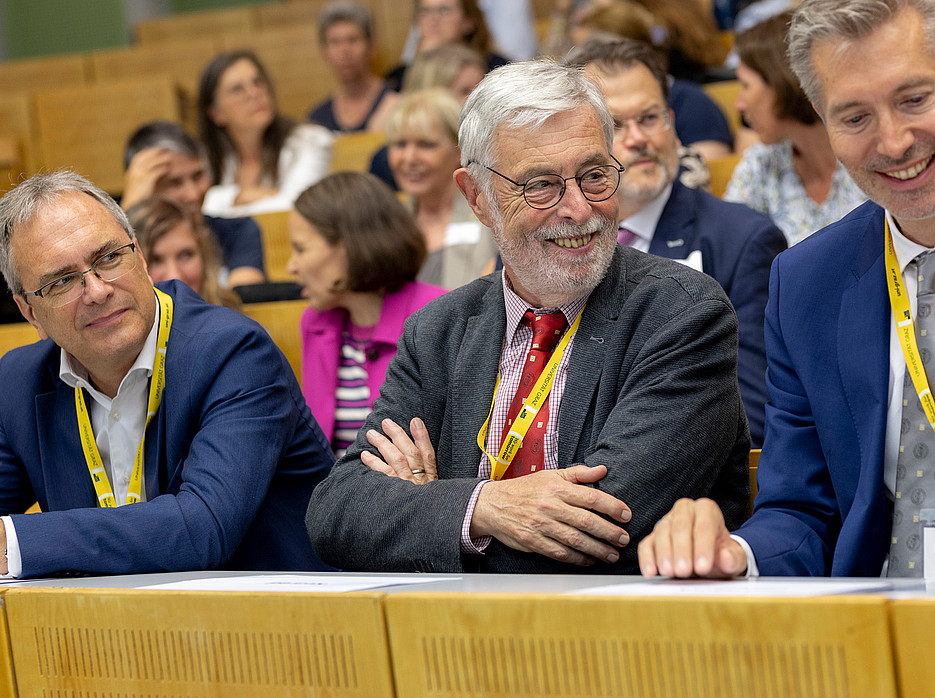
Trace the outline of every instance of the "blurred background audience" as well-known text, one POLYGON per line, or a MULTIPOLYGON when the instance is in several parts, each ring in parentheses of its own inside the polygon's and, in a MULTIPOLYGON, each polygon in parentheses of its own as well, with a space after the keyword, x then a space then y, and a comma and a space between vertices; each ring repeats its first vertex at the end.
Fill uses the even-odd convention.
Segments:
POLYGON ((461 105, 449 90, 442 88, 430 88, 405 94, 390 116, 387 129, 389 165, 402 192, 408 195, 409 206, 424 237, 428 254, 419 276, 420 280, 449 289, 456 288, 494 269, 497 248, 490 230, 479 222, 454 182, 453 173, 461 166, 457 137, 461 105))
POLYGON ((223 287, 220 281, 221 268, 215 240, 198 215, 166 196, 158 194, 137 202, 127 210, 127 215, 134 230, 150 276, 155 283, 175 279, 181 280, 210 303, 240 309, 240 300, 236 293, 223 287))
POLYGON ((322 55, 335 74, 339 86, 326 101, 314 107, 307 120, 337 132, 370 131, 382 131, 389 111, 398 98, 383 78, 372 71, 375 52, 371 17, 368 9, 351 0, 337 0, 321 8, 318 21, 319 42, 322 55))
POLYGON ((198 98, 198 116, 201 138, 206 146, 212 186, 207 193, 204 204, 205 213, 218 216, 240 216, 269 211, 288 210, 299 193, 326 174, 330 168, 332 135, 324 127, 313 124, 297 124, 277 111, 273 87, 269 75, 254 53, 247 50, 236 50, 220 54, 212 60, 202 73, 198 98))

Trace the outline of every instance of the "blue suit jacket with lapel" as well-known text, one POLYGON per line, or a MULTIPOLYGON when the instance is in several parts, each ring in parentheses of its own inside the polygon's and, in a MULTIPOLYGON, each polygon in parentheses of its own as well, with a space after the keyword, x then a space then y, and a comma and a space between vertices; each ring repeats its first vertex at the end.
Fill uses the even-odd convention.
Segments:
POLYGON ((765 379, 766 357, 763 325, 767 300, 770 265, 777 254, 788 247, 785 237, 769 218, 741 204, 726 202, 706 192, 686 187, 676 180, 658 223, 649 249, 650 253, 673 259, 685 259, 696 250, 701 251, 703 271, 716 279, 728 295, 737 315, 739 324, 738 375, 741 396, 747 413, 753 446, 758 447, 762 444, 765 418, 764 408, 768 398, 765 379))
POLYGON ((373 411, 355 443, 313 495, 306 520, 314 546, 324 561, 345 569, 410 571, 589 572, 636 573, 636 545, 680 496, 711 496, 722 504, 729 519, 738 524, 746 510, 748 432, 736 380, 736 319, 722 290, 711 278, 676 263, 619 246, 606 276, 590 296, 573 345, 559 417, 558 461, 562 467, 583 463, 608 466, 608 475, 596 485, 625 501, 631 507, 630 541, 616 564, 581 568, 510 548, 494 540, 482 556, 460 554, 460 529, 477 476, 481 455, 476 438, 491 405, 505 329, 504 300, 500 273, 492 274, 434 300, 408 320, 373 411), (424 419, 435 449, 440 480, 420 486, 367 469, 359 458, 363 448, 374 451, 363 436, 387 417, 406 428, 415 415, 424 419))
POLYGON ((159 410, 145 438, 145 503, 100 510, 78 438, 73 390, 59 379, 60 350, 50 339, 9 352, 0 361, 0 382, 7 396, 0 404, 0 512, 19 513, 38 500, 44 513, 12 516, 22 553, 24 577, 64 571, 113 574, 228 567, 236 569, 319 569, 301 522, 312 489, 327 473, 333 456, 307 407, 290 366, 262 328, 238 313, 207 304, 179 281, 158 285, 175 299, 175 313, 166 354, 167 380, 159 410))
POLYGON ((790 575, 879 576, 888 549, 892 514, 883 483, 884 438, 888 397, 890 310, 884 270, 884 210, 867 202, 839 221, 781 254, 772 267, 766 322, 769 393, 766 436, 758 471, 759 491, 754 515, 738 532, 751 544, 761 575, 790 575))

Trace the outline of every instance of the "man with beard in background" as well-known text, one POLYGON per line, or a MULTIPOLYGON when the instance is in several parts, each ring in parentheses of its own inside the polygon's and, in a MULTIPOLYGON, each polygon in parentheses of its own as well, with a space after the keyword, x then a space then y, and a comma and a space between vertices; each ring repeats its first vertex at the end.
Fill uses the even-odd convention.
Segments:
POLYGON ((505 268, 445 295, 410 317, 372 413, 354 445, 313 495, 306 521, 313 544, 324 560, 348 570, 448 572, 636 572, 635 545, 675 500, 689 492, 706 492, 739 523, 747 506, 749 434, 736 382, 737 324, 726 295, 714 280, 685 266, 616 245, 616 191, 622 169, 612 156, 613 124, 599 89, 578 70, 546 60, 500 67, 485 78, 464 105, 459 134, 462 163, 454 178, 479 220, 493 230, 505 268))
POLYGON ((658 62, 653 47, 631 39, 592 39, 570 53, 565 62, 585 67, 585 73, 602 88, 615 124, 614 155, 626 168, 616 194, 619 207, 617 240, 628 247, 682 262, 715 278, 729 296, 739 320, 738 380, 751 432, 752 445, 757 448, 762 445, 767 398, 764 323, 770 266, 774 257, 788 246, 780 229, 767 217, 741 204, 725 202, 707 192, 688 188, 679 181, 679 140, 673 127, 674 115, 668 107, 668 77, 658 62))

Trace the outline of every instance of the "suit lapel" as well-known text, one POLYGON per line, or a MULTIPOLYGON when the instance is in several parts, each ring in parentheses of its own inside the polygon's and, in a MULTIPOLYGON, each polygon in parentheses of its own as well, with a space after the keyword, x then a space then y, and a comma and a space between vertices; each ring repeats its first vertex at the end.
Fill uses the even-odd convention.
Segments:
POLYGON ((685 259, 694 248, 694 206, 691 200, 691 191, 676 181, 658 222, 651 242, 649 252, 653 254, 671 259, 685 259))
POLYGON ((499 369, 499 363, 505 329, 505 312, 501 282, 497 279, 484 295, 481 311, 468 319, 465 331, 455 365, 452 371, 452 387, 449 393, 450 399, 448 407, 451 414, 452 446, 465 452, 455 452, 452 459, 453 477, 476 477, 481 455, 480 449, 476 446, 478 432, 489 412, 499 369))
POLYGON ((46 502, 42 503, 44 510, 59 510, 97 506, 96 497, 78 434, 77 415, 74 400, 74 391, 56 378, 57 389, 37 396, 34 403, 37 414, 37 433, 41 463, 42 492, 36 493, 40 500, 45 496, 46 502), (47 487, 44 483, 55 483, 47 487))
POLYGON ((875 471, 871 476, 882 482, 882 462, 878 454, 870 452, 878 446, 882 446, 888 397, 890 311, 886 286, 882 244, 883 234, 882 216, 872 216, 858 244, 859 250, 854 262, 854 283, 842 293, 838 322, 838 362, 843 386, 864 460, 874 464, 875 471))

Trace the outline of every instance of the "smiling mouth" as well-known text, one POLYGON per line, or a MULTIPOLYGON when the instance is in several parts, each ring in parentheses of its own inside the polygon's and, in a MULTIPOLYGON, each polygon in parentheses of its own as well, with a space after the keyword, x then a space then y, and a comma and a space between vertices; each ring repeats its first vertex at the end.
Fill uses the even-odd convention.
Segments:
POLYGON ((555 244, 562 247, 575 249, 587 245, 591 240, 594 234, 588 234, 577 237, 571 238, 557 238, 550 240, 555 244))
POLYGON ((910 168, 893 172, 886 173, 887 176, 903 181, 911 179, 919 175, 931 162, 933 156, 931 156, 923 162, 921 162, 910 168))

